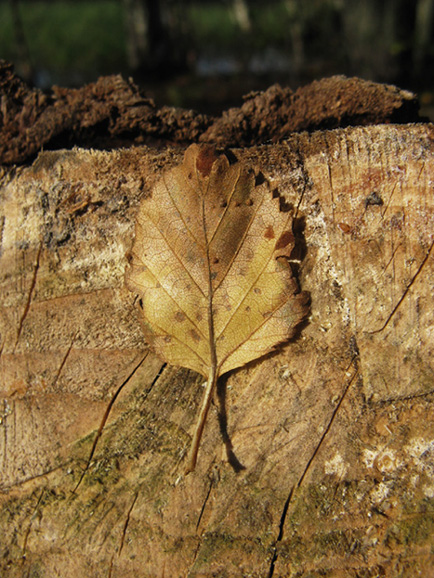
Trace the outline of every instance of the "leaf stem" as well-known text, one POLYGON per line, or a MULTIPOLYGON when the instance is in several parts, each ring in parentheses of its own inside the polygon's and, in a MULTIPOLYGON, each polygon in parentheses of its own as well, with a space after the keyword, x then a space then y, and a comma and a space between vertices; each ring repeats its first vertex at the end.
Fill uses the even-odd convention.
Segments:
POLYGON ((210 368, 209 377, 206 386, 203 400, 198 421, 197 422, 193 437, 192 443, 190 448, 185 474, 187 474, 194 471, 196 465, 199 446, 205 423, 208 412, 211 402, 218 377, 218 373, 215 364, 210 368))
POLYGON ((209 341, 210 360, 209 375, 202 404, 198 421, 195 429, 185 472, 187 474, 195 469, 197 458, 198 450, 206 419, 209 409, 219 374, 217 363, 217 358, 215 338, 214 334, 213 303, 213 284, 210 260, 208 232, 207 227, 206 216, 205 195, 209 187, 202 193, 202 221, 205 240, 205 252, 208 274, 208 319, 209 341))

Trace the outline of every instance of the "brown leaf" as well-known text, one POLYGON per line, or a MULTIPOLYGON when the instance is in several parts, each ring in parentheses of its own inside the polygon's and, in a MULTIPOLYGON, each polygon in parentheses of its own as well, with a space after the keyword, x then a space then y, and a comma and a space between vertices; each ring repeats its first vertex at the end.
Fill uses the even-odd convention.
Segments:
POLYGON ((137 217, 135 242, 132 251, 131 264, 126 273, 126 281, 129 289, 141 296, 146 337, 158 354, 169 363, 188 367, 208 377, 208 384, 190 456, 188 471, 194 469, 198 445, 216 381, 220 375, 264 355, 292 336, 296 327, 308 313, 307 293, 300 293, 287 260, 294 245, 291 213, 279 211, 279 198, 274 198, 266 182, 256 186, 254 175, 240 163, 230 165, 225 155, 217 157, 212 148, 193 145, 186 150, 183 164, 167 172, 156 185, 151 196, 143 201, 137 217))

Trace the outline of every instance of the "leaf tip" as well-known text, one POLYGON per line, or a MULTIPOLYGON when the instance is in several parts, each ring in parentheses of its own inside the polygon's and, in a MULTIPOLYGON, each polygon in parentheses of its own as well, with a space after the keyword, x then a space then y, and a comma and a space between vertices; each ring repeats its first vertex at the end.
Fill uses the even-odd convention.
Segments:
POLYGON ((202 176, 202 177, 206 177, 210 175, 213 166, 218 157, 216 153, 215 148, 210 145, 198 147, 196 155, 196 167, 202 176))

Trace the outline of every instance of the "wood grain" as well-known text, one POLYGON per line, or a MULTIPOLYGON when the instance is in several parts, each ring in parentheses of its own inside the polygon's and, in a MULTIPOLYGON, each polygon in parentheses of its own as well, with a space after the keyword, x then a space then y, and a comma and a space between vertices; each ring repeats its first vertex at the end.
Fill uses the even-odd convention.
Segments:
POLYGON ((137 148, 109 153, 79 150, 42 153, 31 166, 1 175, 0 334, 0 377, 1 570, 8 576, 144 576, 334 576, 432 576, 434 523, 433 370, 433 236, 434 128, 430 125, 387 125, 294 135, 284 144, 233 151, 238 160, 255 164, 293 208, 299 263, 294 263, 302 289, 311 293, 312 313, 302 332, 279 353, 229 374, 210 413, 197 470, 184 478, 180 461, 188 447, 202 393, 201 381, 194 372, 162 364, 144 344, 133 297, 123 286, 125 254, 132 244, 134 218, 140 197, 147 194, 161 172, 179 163, 184 151, 137 148))

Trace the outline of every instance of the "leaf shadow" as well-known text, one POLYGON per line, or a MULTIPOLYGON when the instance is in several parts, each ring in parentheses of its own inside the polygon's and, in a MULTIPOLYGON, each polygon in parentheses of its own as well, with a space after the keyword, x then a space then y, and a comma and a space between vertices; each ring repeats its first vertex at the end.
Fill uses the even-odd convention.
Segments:
MULTIPOLYGON (((217 383, 216 394, 216 400, 218 404, 218 419, 220 431, 226 450, 227 460, 237 474, 246 468, 239 460, 235 454, 233 447, 228 431, 228 421, 226 405, 227 389, 227 384, 228 378, 233 372, 231 371, 220 376, 217 383)), ((307 246, 304 234, 306 223, 305 217, 301 216, 293 219, 293 232, 295 240, 294 247, 288 260, 294 276, 298 279, 300 272, 300 266, 307 253, 307 246)), ((244 369, 254 367, 262 363, 264 359, 272 358, 279 355, 288 344, 297 340, 303 330, 310 322, 307 315, 296 327, 292 336, 288 341, 279 344, 271 351, 267 354, 251 361, 244 366, 244 369)), ((310 293, 303 291, 306 296, 306 302, 310 305, 310 293)))
POLYGON ((237 474, 246 468, 238 459, 234 452, 232 442, 229 435, 227 427, 228 423, 226 405, 227 382, 230 372, 229 372, 219 377, 217 384, 217 390, 216 390, 218 405, 218 419, 220 431, 226 450, 227 458, 228 462, 237 474))
MULTIPOLYGON (((305 216, 300 216, 293 219, 293 226, 292 228, 295 240, 293 249, 291 253, 290 259, 298 261, 300 263, 304 260, 307 254, 307 245, 305 237, 306 220, 305 216)), ((299 267, 295 273, 298 279, 299 267)))

